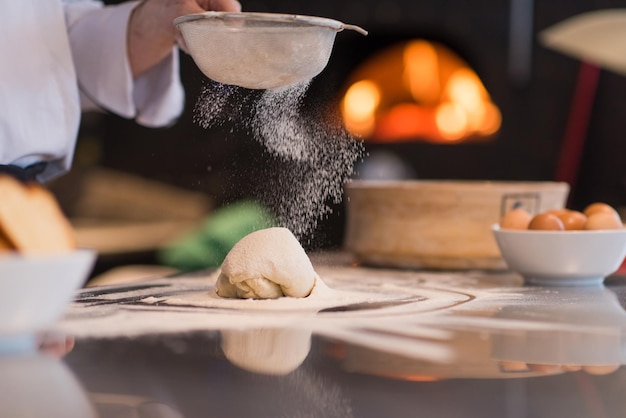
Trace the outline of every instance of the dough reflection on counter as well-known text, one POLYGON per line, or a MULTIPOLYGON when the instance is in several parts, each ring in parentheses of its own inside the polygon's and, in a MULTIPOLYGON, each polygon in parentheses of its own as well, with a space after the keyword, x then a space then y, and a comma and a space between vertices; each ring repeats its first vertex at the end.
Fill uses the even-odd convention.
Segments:
POLYGON ((319 278, 313 267, 309 258, 297 239, 288 228, 276 227, 256 231, 246 236, 235 244, 222 263, 221 271, 217 280, 217 292, 219 296, 227 298, 270 299, 286 296, 301 298, 309 295, 319 278))
POLYGON ((308 356, 311 346, 311 337, 312 331, 307 329, 286 329, 279 329, 221 330, 221 347, 227 359, 234 365, 248 371, 261 374, 274 375, 286 375, 297 369, 308 356))

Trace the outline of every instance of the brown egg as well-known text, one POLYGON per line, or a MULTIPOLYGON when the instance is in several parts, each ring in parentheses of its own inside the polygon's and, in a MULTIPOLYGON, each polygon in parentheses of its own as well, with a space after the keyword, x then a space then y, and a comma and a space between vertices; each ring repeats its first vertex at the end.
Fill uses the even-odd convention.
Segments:
POLYGON ((505 229, 512 229, 523 230, 527 229, 532 217, 526 210, 519 208, 508 211, 504 214, 500 220, 500 228, 505 229))
POLYGON ((537 364, 530 363, 528 366, 529 370, 540 373, 545 374, 552 374, 557 373, 561 371, 560 366, 555 364, 537 364))
POLYGON ((566 208, 561 208, 563 209, 552 209, 545 212, 548 213, 553 214, 557 216, 561 216, 566 213, 570 211, 570 210, 566 208))
POLYGON ((562 221, 565 230, 582 230, 587 220, 587 216, 580 212, 572 210, 561 210, 556 216, 562 221))
POLYGON ((505 372, 517 372, 528 371, 528 365, 524 362, 516 361, 504 360, 500 362, 500 369, 505 372))
POLYGON ((575 372, 579 371, 583 369, 583 366, 579 365, 571 365, 567 364, 569 365, 562 365, 561 368, 563 371, 568 372, 575 372))
POLYGON ((620 364, 612 364, 610 365, 593 365, 583 366, 583 370, 589 374, 594 375, 606 375, 612 373, 616 371, 620 368, 620 364))
POLYGON ((551 213, 541 213, 534 216, 528 226, 528 229, 533 230, 564 230, 564 226, 562 221, 555 215, 551 213))
POLYGON ((623 228, 623 224, 617 212, 595 212, 588 216, 587 220, 584 226, 584 229, 589 230, 603 230, 618 229, 623 228))
POLYGON ((601 202, 596 202, 586 206, 583 212, 587 217, 594 213, 600 212, 613 213, 617 214, 616 210, 611 206, 605 203, 601 202))

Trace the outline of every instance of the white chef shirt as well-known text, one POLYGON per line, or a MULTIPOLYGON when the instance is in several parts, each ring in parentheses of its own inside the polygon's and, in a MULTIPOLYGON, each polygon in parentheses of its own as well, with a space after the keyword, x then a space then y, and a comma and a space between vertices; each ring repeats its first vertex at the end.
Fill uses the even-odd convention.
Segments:
POLYGON ((105 7, 96 0, 5 0, 0 7, 0 164, 13 164, 24 167, 39 161, 48 161, 48 167, 37 179, 46 182, 71 168, 81 111, 92 109, 95 103, 100 107, 147 126, 163 126, 173 123, 183 108, 184 94, 178 71, 178 57, 175 50, 162 62, 134 81, 127 57, 127 23, 131 12, 138 2, 131 2, 105 7))

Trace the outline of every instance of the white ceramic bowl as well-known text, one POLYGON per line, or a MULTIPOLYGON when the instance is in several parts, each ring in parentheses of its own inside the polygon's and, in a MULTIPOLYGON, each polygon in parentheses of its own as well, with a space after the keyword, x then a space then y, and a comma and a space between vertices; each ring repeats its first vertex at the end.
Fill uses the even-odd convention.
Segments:
POLYGON ((77 378, 65 364, 59 359, 46 355, 32 355, 0 356, 0 407, 2 417, 98 418, 96 412, 92 406, 85 390, 77 378))
POLYGON ((555 286, 564 285, 594 285, 601 284, 607 276, 618 270, 626 255, 626 229, 612 230, 576 231, 505 230, 494 224, 492 229, 500 251, 509 269, 522 275, 527 282, 531 283, 555 286))
POLYGON ((75 251, 56 254, 36 254, 20 255, 16 253, 0 255, 0 340, 7 340, 16 336, 30 335, 47 328, 54 324, 63 314, 65 307, 73 299, 75 291, 83 285, 92 269, 96 256, 94 251, 87 249, 80 249, 75 251))

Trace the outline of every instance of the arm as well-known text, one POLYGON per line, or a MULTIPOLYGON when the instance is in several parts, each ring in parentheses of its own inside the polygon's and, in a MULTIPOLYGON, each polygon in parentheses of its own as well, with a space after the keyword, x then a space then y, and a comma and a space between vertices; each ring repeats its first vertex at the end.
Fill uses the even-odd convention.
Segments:
POLYGON ((181 14, 201 12, 207 7, 236 10, 240 3, 234 0, 207 1, 203 0, 145 0, 141 2, 124 2, 118 5, 103 7, 100 2, 89 0, 64 0, 70 42, 79 85, 82 93, 83 110, 93 109, 94 104, 126 118, 132 118, 144 126, 164 126, 172 123, 181 113, 184 101, 184 92, 179 78, 178 57, 175 46, 177 31, 173 25, 174 18, 181 14))

